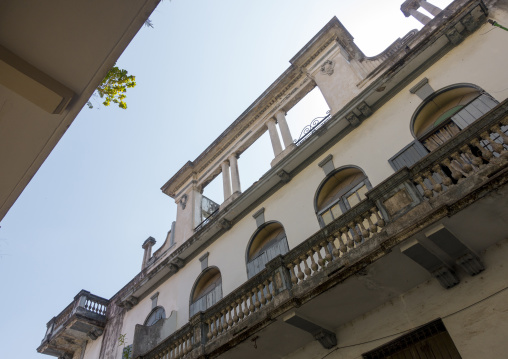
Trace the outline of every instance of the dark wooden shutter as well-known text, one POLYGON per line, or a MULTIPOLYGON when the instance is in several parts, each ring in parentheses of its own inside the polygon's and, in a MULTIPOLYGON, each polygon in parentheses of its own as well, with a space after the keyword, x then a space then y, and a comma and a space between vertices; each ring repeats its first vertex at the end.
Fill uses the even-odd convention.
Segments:
POLYGON ((461 130, 468 126, 498 105, 499 102, 490 96, 486 94, 482 94, 472 101, 457 113, 450 118, 461 130))
POLYGON ((396 171, 404 167, 410 167, 420 160, 430 152, 418 141, 414 140, 395 155, 388 160, 393 169, 396 171))

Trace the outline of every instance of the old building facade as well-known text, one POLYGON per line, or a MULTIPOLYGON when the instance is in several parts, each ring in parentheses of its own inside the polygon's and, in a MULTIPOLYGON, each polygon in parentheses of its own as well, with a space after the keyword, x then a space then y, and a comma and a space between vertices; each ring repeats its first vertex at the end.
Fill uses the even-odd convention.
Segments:
POLYGON ((435 358, 479 358, 502 357, 507 348, 504 338, 508 328, 507 231, 508 92, 505 65, 508 35, 498 24, 508 24, 508 1, 456 0, 443 10, 423 0, 408 0, 400 6, 404 16, 413 16, 426 25, 419 31, 412 31, 376 57, 365 57, 338 19, 334 18, 290 60, 291 66, 195 160, 187 162, 161 189, 176 202, 178 213, 164 244, 152 254, 155 241, 151 236, 143 244, 142 271, 108 300, 82 290, 71 304, 49 322, 38 352, 64 358, 119 358, 126 354, 133 358, 435 358), (242 191, 238 157, 268 131, 274 154, 270 170, 249 188, 242 191), (330 109, 330 114, 309 126, 299 139, 293 141, 285 115, 314 88, 318 88, 330 109), (220 205, 203 196, 204 189, 217 175, 222 177, 224 200, 220 205), (118 346, 119 337, 125 338, 125 345, 118 346))

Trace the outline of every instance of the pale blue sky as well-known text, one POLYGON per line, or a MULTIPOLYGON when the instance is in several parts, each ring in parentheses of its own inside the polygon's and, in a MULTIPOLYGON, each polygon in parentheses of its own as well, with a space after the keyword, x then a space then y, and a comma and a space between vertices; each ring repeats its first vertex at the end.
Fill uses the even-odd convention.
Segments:
MULTIPOLYGON (((82 288, 108 299, 140 271, 142 256, 141 244, 149 235, 157 239, 156 249, 162 244, 176 214, 175 202, 159 189, 186 161, 194 159, 270 85, 289 65, 289 61, 333 16, 337 16, 354 37, 357 44, 368 56, 376 55, 399 37, 420 26, 414 19, 405 18, 399 9, 402 0, 276 0, 241 1, 167 0, 161 3, 151 17, 154 28, 142 28, 117 63, 136 76, 138 86, 128 92, 126 111, 114 108, 83 109, 67 132, 2 221, 0 231, 0 328, 1 358, 45 358, 35 351, 44 335, 46 322, 66 307, 82 288)), ((267 170, 273 154, 267 137, 262 139, 238 160, 243 190, 267 170), (252 165, 251 152, 261 153, 263 160, 252 165)), ((315 101, 307 101, 287 114, 293 138, 315 117, 324 115, 327 109, 319 93, 314 91, 315 101)), ((220 201, 221 195, 220 189, 205 188, 205 193, 220 201)), ((433 0, 434 4, 444 8, 451 1, 433 0)))

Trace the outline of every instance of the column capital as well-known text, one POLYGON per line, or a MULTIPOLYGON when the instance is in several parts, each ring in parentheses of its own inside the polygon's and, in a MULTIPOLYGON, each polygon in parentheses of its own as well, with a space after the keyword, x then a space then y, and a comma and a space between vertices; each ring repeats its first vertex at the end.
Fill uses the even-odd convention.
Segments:
POLYGON ((285 116, 287 115, 287 113, 284 109, 281 109, 277 110, 275 114, 275 118, 279 119, 278 118, 280 115, 285 116))
POLYGON ((156 244, 156 240, 152 237, 151 236, 147 238, 142 245, 143 250, 144 249, 148 249, 147 248, 152 246, 155 244, 156 244))
POLYGON ((278 122, 277 121, 275 117, 270 117, 270 119, 269 117, 265 123, 268 125, 269 124, 274 125, 278 122))

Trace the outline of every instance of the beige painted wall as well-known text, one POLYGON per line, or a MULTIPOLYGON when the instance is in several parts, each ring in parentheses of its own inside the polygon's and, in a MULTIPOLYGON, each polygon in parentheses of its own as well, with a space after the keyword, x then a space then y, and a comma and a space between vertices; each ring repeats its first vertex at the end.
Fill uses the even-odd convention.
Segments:
MULTIPOLYGON (((481 256, 486 268, 485 271, 474 277, 464 275, 459 285, 447 290, 440 286, 437 280, 433 279, 422 284, 363 316, 336 329, 339 349, 329 355, 327 359, 360 358, 362 354, 379 347, 416 328, 438 318, 442 319, 459 352, 463 359, 494 358, 504 358, 508 349, 506 338, 508 331, 508 269, 505 263, 508 253, 508 239, 491 247, 481 256)), ((286 357, 293 359, 321 358, 330 351, 321 347, 319 343, 315 342, 286 357)))
MULTIPOLYGON (((84 356, 83 359, 95 359, 99 358, 99 356, 104 336, 101 336, 95 340, 89 340, 87 343, 84 356)), ((76 357, 75 355, 75 358, 81 358, 80 356, 76 357)))
MULTIPOLYGON (((223 285, 223 295, 227 295, 247 280, 245 261, 245 251, 249 240, 256 229, 256 225, 252 215, 261 207, 265 207, 265 219, 280 221, 285 228, 290 249, 296 246, 319 229, 313 206, 315 191, 325 176, 318 164, 327 154, 332 154, 335 166, 356 165, 364 170, 374 187, 394 172, 386 161, 413 140, 409 127, 411 116, 421 101, 417 96, 409 93, 409 89, 424 77, 429 78, 429 84, 436 90, 449 85, 462 82, 473 83, 480 86, 500 101, 508 95, 508 73, 505 69, 507 46, 499 46, 507 41, 507 33, 497 29, 489 32, 491 25, 485 25, 411 83, 356 129, 296 176, 287 184, 260 205, 158 288, 160 305, 164 306, 167 315, 176 309, 179 328, 188 321, 190 291, 201 270, 199 257, 206 252, 210 253, 208 260, 210 266, 217 266, 222 273, 223 285)), ((445 292, 435 280, 425 284, 354 323, 339 329, 339 342, 346 344, 368 339, 390 330, 396 332, 425 323, 440 315, 445 315, 462 306, 465 296, 469 302, 473 302, 507 281, 498 274, 505 270, 495 261, 496 253, 490 253, 486 272, 479 277, 469 279, 456 288, 445 292), (471 296, 471 288, 481 288, 471 296)), ((445 320, 455 341, 470 352, 479 354, 464 357, 486 357, 479 352, 485 349, 479 343, 491 343, 497 336, 485 325, 491 316, 499 323, 496 312, 479 314, 481 306, 477 306, 445 320), (474 318, 479 317, 477 323, 470 323, 469 317, 474 318), (473 334, 481 327, 484 333, 473 334)), ((122 332, 127 334, 128 342, 132 343, 135 324, 142 324, 151 309, 151 293, 125 315, 122 332)), ((336 358, 357 357, 363 352, 380 345, 382 341, 348 349, 347 354, 335 353, 336 358)), ((497 308, 501 316, 504 309, 499 296, 484 303, 485 308, 497 308)), ((502 23, 508 23, 508 17, 505 13, 493 12, 494 18, 502 23)), ((294 358, 307 357, 303 354, 297 354, 294 358)), ((313 347, 312 352, 320 350, 313 347)), ((500 296, 506 298, 508 294, 500 296)))

